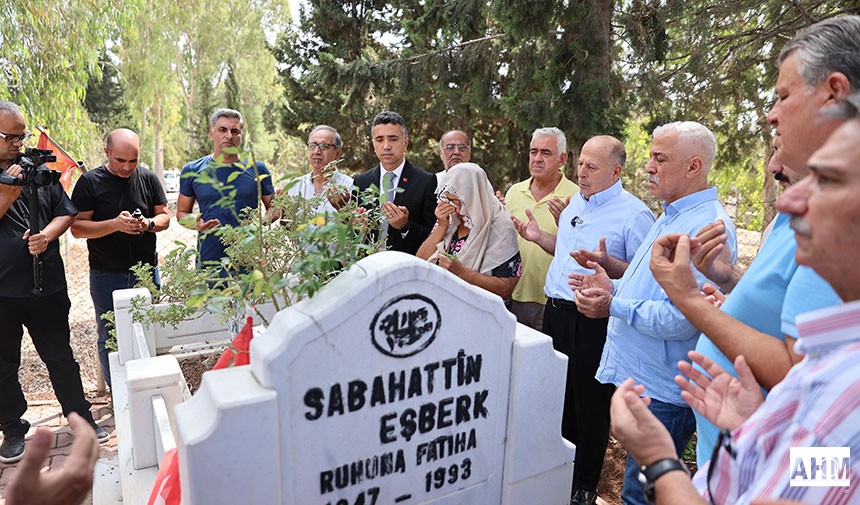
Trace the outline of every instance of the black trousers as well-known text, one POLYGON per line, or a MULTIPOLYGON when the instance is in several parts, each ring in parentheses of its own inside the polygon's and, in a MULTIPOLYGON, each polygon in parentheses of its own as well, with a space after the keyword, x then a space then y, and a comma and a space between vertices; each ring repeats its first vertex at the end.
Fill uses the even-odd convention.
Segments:
POLYGON ((64 288, 59 293, 38 297, 16 298, 0 297, 0 429, 14 428, 28 408, 18 377, 20 362, 23 327, 26 326, 36 350, 47 368, 54 391, 65 416, 77 411, 85 420, 92 420, 89 403, 84 396, 79 366, 74 357, 70 344, 70 331, 68 319, 70 304, 67 292, 64 288))
POLYGON ((554 349, 569 356, 561 434, 576 445, 573 486, 589 491, 597 489, 608 440, 610 424, 610 401, 615 389, 614 384, 601 384, 594 378, 599 365, 606 338, 608 318, 593 319, 580 314, 573 303, 562 305, 548 300, 544 314, 543 331, 552 337, 554 349))

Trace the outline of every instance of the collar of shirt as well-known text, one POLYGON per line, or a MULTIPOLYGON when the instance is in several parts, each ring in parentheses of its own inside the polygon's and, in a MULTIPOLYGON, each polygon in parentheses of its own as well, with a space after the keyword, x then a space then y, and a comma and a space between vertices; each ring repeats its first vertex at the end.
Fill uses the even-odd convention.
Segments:
MULTIPOLYGON (((564 194, 562 188, 563 184, 567 179, 563 171, 561 174, 561 178, 551 192, 541 200, 541 202, 550 199, 554 197, 558 197, 563 200, 567 197, 567 194, 564 194)), ((530 189, 533 178, 529 177, 531 178, 527 179, 528 183, 523 185, 520 189, 523 193, 528 195, 533 201, 534 199, 530 189)))
MULTIPOLYGON (((400 165, 392 172, 396 175, 393 181, 393 187, 398 187, 401 176, 404 169, 406 160, 404 158, 400 165)), ((380 169, 379 188, 383 188, 385 173, 390 172, 380 165, 380 169)))
POLYGON ((597 206, 609 201, 616 196, 622 191, 622 185, 620 179, 613 184, 613 185, 606 189, 597 193, 586 199, 581 192, 577 193, 587 205, 590 204, 594 206, 597 206))
POLYGON ((714 187, 710 187, 683 197, 669 204, 663 202, 664 213, 668 216, 673 216, 679 214, 704 202, 717 199, 717 189, 714 187))
POLYGON ((796 352, 803 353, 814 356, 849 343, 857 341, 860 330, 860 300, 859 300, 798 315, 796 321, 799 337, 795 347, 796 352))

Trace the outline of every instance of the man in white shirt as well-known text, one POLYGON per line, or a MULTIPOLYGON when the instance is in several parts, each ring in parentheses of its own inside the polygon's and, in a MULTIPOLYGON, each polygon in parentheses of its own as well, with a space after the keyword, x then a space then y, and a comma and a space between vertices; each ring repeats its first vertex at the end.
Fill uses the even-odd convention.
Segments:
POLYGON ((321 197, 317 212, 321 214, 337 211, 348 199, 350 190, 353 184, 353 179, 337 170, 332 164, 342 156, 342 139, 337 130, 330 126, 324 125, 317 125, 310 132, 307 143, 311 172, 293 180, 288 186, 288 194, 294 196, 300 196, 306 199, 321 197))

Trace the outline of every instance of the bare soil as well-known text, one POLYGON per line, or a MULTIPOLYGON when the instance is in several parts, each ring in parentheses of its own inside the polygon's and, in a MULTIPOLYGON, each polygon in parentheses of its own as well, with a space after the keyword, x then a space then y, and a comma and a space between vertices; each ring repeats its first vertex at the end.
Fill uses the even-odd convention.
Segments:
POLYGON ((610 437, 605 457, 600 480, 598 487, 598 496, 607 503, 614 505, 622 503, 621 496, 624 478, 627 454, 626 450, 611 436, 610 437))
POLYGON ((180 367, 184 375, 190 391, 193 395, 198 390, 201 382, 203 373, 211 369, 214 364, 214 359, 209 358, 198 357, 194 358, 184 359, 180 361, 180 367))

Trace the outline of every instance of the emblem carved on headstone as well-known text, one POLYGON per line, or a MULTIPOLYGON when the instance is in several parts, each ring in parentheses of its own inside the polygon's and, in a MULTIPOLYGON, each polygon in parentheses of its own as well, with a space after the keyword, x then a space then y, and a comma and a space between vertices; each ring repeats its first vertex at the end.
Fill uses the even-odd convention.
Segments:
POLYGON ((392 357, 403 358, 417 354, 429 346, 435 338, 441 323, 441 318, 439 310, 435 303, 428 298, 417 294, 413 294, 394 298, 386 303, 376 314, 371 324, 371 336, 374 346, 382 353, 392 357))

